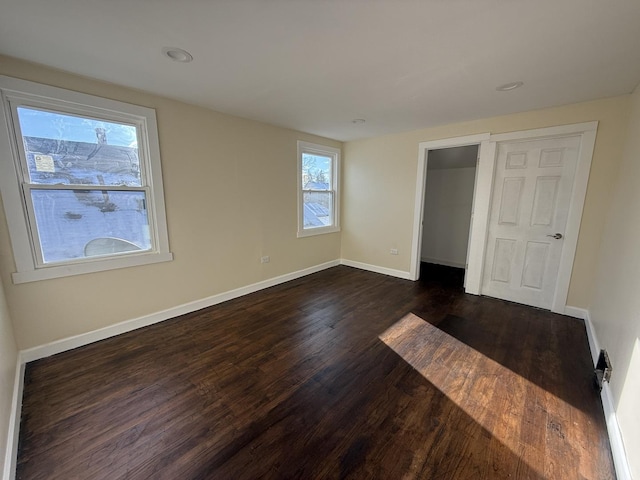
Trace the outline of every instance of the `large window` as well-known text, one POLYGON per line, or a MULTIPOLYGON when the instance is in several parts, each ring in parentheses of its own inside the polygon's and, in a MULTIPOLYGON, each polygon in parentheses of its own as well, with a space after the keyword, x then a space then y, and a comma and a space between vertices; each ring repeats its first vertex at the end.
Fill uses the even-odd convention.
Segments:
POLYGON ((298 163, 299 167, 298 180, 299 184, 298 221, 298 233, 299 237, 339 231, 339 167, 340 151, 335 148, 299 141, 298 146, 298 163))
POLYGON ((155 112, 150 109, 6 77, 0 77, 4 114, 0 120, 0 184, 17 270, 13 277, 16 283, 171 260, 168 246, 155 112))

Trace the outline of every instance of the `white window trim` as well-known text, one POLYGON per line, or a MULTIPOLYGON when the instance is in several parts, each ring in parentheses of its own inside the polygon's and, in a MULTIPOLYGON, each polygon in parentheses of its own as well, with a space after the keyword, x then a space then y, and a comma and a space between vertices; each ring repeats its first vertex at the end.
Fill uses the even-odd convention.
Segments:
POLYGON ((156 117, 153 109, 102 98, 5 76, 0 76, 0 89, 3 107, 0 116, 0 188, 13 251, 16 270, 12 277, 14 283, 23 283, 161 262, 173 260, 173 256, 169 248, 156 117), (139 127, 139 147, 142 168, 146 169, 146 185, 149 189, 147 211, 152 238, 152 247, 150 251, 128 253, 110 257, 84 258, 77 261, 38 266, 30 229, 27 205, 22 195, 19 150, 11 116, 12 102, 22 102, 59 111, 103 118, 108 120, 132 123, 139 127))
POLYGON ((323 145, 301 141, 297 141, 298 205, 298 228, 297 237, 299 238, 337 232, 340 232, 340 190, 339 186, 340 174, 340 149, 323 145), (303 187, 302 182, 302 157, 303 153, 327 156, 333 158, 332 173, 332 190, 334 197, 332 217, 334 220, 333 225, 323 227, 319 227, 304 229, 303 187))

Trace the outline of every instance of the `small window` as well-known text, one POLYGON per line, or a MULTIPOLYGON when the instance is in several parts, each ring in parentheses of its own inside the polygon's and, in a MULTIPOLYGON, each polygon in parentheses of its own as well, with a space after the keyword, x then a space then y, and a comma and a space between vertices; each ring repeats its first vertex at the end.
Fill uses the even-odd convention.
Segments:
POLYGON ((299 183, 299 204, 298 237, 335 232, 339 231, 339 196, 338 192, 340 151, 335 148, 299 141, 298 145, 299 183))
POLYGON ((5 153, 1 168, 2 177, 0 181, 17 269, 13 279, 16 283, 170 260, 167 238, 155 112, 150 109, 5 77, 0 78, 5 115, 1 122, 6 122, 0 133, 0 151, 5 153))

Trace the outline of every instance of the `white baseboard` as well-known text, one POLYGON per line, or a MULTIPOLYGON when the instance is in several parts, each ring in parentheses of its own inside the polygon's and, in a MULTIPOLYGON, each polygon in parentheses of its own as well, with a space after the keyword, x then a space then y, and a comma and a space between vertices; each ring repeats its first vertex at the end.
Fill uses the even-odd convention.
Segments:
POLYGON ((24 376, 26 363, 79 347, 105 339, 211 306, 308 275, 339 265, 339 259, 276 277, 226 292, 164 310, 89 332, 20 351, 18 355, 12 401, 4 469, 2 476, 3 480, 15 480, 23 390, 24 386, 24 376))
POLYGON ((301 270, 276 277, 246 286, 174 307, 130 320, 125 321, 96 330, 52 342, 24 350, 20 352, 21 361, 25 363, 56 354, 137 329, 211 306, 261 290, 292 280, 336 266, 340 264, 340 260, 335 260, 301 270))
POLYGON ((600 344, 598 340, 592 323, 590 317, 589 313, 586 309, 584 318, 586 330, 593 363, 594 367, 596 366, 600 350, 600 344))
MULTIPOLYGON (((343 259, 328 262, 246 286, 131 320, 126 321, 87 333, 78 335, 21 351, 18 358, 10 418, 10 424, 3 476, 3 480, 13 480, 15 477, 24 379, 25 363, 46 357, 156 323, 236 298, 342 264, 348 266, 405 279, 411 279, 408 272, 343 259)), ((623 441, 618 425, 610 388, 606 383, 602 392, 602 398, 616 471, 619 480, 632 480, 625 453, 623 441)), ((590 346, 595 365, 599 351, 599 346, 588 311, 581 308, 566 306, 565 315, 584 319, 590 346)))
MULTIPOLYGON (((632 480, 623 441, 622 435, 618 424, 613 395, 610 387, 608 383, 604 383, 601 393, 601 396, 614 464, 618 480, 632 480)), ((584 317, 590 349, 594 366, 596 366, 600 350, 600 345, 595 332, 588 310, 584 310, 584 317)))
POLYGON ((396 270, 343 259, 344 260, 335 260, 266 280, 236 289, 211 296, 137 318, 125 321, 92 331, 23 350, 20 353, 21 362, 25 363, 50 356, 153 324, 172 318, 208 307, 264 289, 336 266, 340 264, 404 279, 409 279, 409 272, 396 270))
POLYGON ((430 258, 425 257, 420 259, 422 260, 420 261, 428 263, 441 265, 458 268, 465 268, 465 263, 455 262, 447 260, 442 260, 440 259, 430 258))
POLYGON ((609 384, 605 383, 602 390, 601 395, 610 442, 615 468, 618 480, 632 480, 630 469, 628 463, 622 436, 617 420, 612 393, 609 384))
POLYGON ((405 271, 396 270, 369 264, 353 261, 345 259, 340 260, 340 264, 364 270, 400 278, 410 280, 410 273, 405 271))
POLYGON ((591 323, 588 310, 582 308, 570 306, 565 306, 564 310, 564 314, 568 316, 584 320, 587 333, 587 336, 594 366, 596 365, 598 356, 600 351, 599 343, 598 343, 592 323, 591 323))
POLYGON ((564 315, 585 320, 587 318, 588 312, 586 309, 578 307, 568 306, 568 305, 564 307, 564 315))
POLYGON ((3 474, 2 476, 3 480, 14 480, 16 476, 17 456, 18 450, 19 432, 24 384, 25 363, 21 359, 20 354, 18 354, 14 382, 8 431, 3 474))

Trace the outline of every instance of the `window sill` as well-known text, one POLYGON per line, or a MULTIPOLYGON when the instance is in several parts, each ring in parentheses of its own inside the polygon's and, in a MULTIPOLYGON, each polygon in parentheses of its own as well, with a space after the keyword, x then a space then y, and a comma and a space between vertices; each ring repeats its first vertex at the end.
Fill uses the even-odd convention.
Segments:
POLYGON ((340 232, 340 227, 334 226, 329 227, 320 227, 312 229, 307 229, 302 231, 298 231, 297 236, 298 238, 302 238, 306 237, 332 233, 340 232))
POLYGON ((173 254, 169 252, 163 252, 161 253, 149 253, 133 255, 128 255, 116 258, 108 258, 81 263, 51 266, 36 269, 17 272, 12 274, 12 279, 14 284, 18 284, 84 274, 110 270, 157 263, 171 261, 173 260, 173 254))

